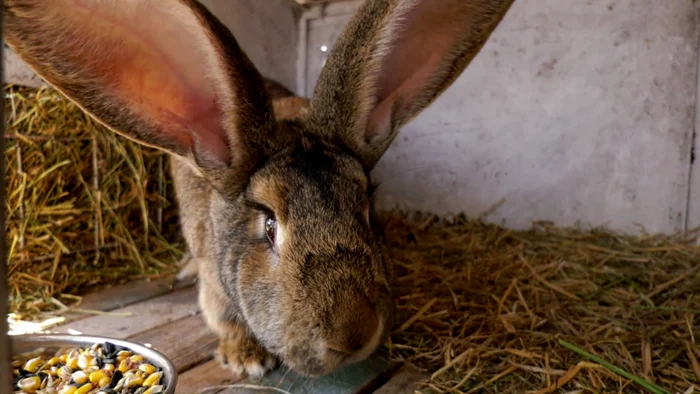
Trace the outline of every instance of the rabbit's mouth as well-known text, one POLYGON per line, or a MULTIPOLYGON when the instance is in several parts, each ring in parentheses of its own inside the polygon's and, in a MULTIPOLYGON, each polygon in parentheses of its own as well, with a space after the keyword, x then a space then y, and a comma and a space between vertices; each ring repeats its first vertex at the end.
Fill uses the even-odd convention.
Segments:
POLYGON ((341 356, 341 361, 337 367, 341 367, 359 362, 367 358, 378 348, 385 336, 386 332, 386 324, 384 318, 380 317, 378 320, 378 325, 370 340, 356 352, 352 353, 339 352, 329 348, 329 350, 336 353, 341 356))
POLYGON ((285 347, 280 357, 285 364, 299 374, 312 378, 316 378, 326 375, 346 366, 360 362, 371 356, 387 338, 392 323, 391 312, 387 315, 379 316, 376 327, 368 341, 355 349, 339 349, 331 345, 327 341, 320 339, 311 340, 303 345, 289 346, 285 347))

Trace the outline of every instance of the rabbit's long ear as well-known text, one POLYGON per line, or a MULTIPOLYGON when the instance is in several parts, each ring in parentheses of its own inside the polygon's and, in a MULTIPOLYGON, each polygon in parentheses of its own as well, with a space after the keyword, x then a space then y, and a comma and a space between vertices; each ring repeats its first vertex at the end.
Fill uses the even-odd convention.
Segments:
POLYGON ((333 132, 358 155, 367 167, 372 167, 388 147, 400 127, 412 119, 436 99, 463 71, 480 50, 512 4, 514 0, 367 0, 350 22, 330 53, 320 76, 311 104, 309 123, 315 130, 333 132))
POLYGON ((261 77, 228 30, 200 4, 194 0, 4 0, 4 25, 6 41, 41 77, 110 129, 141 143, 194 159, 202 167, 243 170, 254 166, 262 151, 266 135, 275 128, 271 105, 261 77))

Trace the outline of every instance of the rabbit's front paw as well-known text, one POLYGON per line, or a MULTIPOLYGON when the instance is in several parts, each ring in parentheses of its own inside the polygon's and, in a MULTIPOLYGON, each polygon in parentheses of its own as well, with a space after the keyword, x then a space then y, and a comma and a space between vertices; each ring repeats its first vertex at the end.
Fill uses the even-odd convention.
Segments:
POLYGON ((229 368, 235 375, 241 375, 244 373, 252 377, 261 377, 270 370, 277 364, 277 359, 269 353, 258 343, 256 339, 248 335, 247 330, 241 326, 234 326, 227 336, 220 338, 219 346, 216 352, 216 357, 224 366, 229 368))
POLYGON ((186 252, 178 263, 179 271, 175 279, 176 282, 182 282, 196 279, 198 272, 198 264, 197 260, 192 256, 190 252, 186 252))

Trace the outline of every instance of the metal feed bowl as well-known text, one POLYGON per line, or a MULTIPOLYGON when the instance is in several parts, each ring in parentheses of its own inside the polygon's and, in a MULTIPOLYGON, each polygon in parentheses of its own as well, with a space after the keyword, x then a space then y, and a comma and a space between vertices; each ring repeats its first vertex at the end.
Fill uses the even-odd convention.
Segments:
POLYGON ((56 334, 27 334, 23 335, 10 336, 10 347, 12 356, 27 352, 32 352, 41 348, 51 352, 55 352, 61 348, 81 346, 82 347, 88 347, 96 343, 103 343, 107 341, 113 344, 127 348, 149 360, 156 367, 161 367, 164 373, 162 384, 168 385, 163 394, 174 394, 177 383, 177 372, 174 366, 162 353, 138 343, 112 338, 99 336, 56 334))

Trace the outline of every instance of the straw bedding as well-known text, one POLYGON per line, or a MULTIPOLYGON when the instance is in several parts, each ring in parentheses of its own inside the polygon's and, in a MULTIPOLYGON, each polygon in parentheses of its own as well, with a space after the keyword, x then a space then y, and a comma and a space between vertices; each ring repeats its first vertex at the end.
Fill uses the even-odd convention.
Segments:
POLYGON ((7 86, 5 90, 6 136, 6 199, 9 276, 10 310, 27 320, 39 313, 61 308, 77 300, 66 295, 134 278, 155 276, 172 271, 179 254, 176 220, 171 204, 172 187, 167 181, 168 161, 160 151, 144 147, 106 130, 54 90, 7 86))
POLYGON ((409 220, 394 217, 387 220, 388 248, 396 267, 398 308, 404 324, 396 329, 390 347, 394 360, 408 360, 430 372, 431 377, 420 385, 424 392, 543 393, 640 393, 647 382, 674 393, 700 388, 700 248, 687 238, 651 236, 625 237, 600 230, 582 231, 559 229, 540 224, 529 231, 515 231, 462 219, 446 224, 435 219, 409 220), (600 366, 606 362, 642 380, 641 385, 600 366), (580 356, 581 349, 601 359, 580 356))
MULTIPOLYGON (((700 387, 700 347, 696 337, 700 332, 700 248, 685 236, 623 236, 597 229, 585 231, 555 228, 539 222, 529 231, 514 231, 461 218, 448 222, 429 217, 394 214, 386 216, 386 251, 394 263, 398 322, 387 348, 395 361, 408 361, 426 370, 430 376, 417 387, 423 392, 481 393, 586 393, 689 392, 700 387)), ((100 286, 139 277, 171 275, 182 250, 166 163, 161 152, 139 146, 102 128, 54 91, 7 87, 6 102, 8 133, 7 159, 9 258, 11 309, 29 319, 77 300, 76 296, 100 286)))

